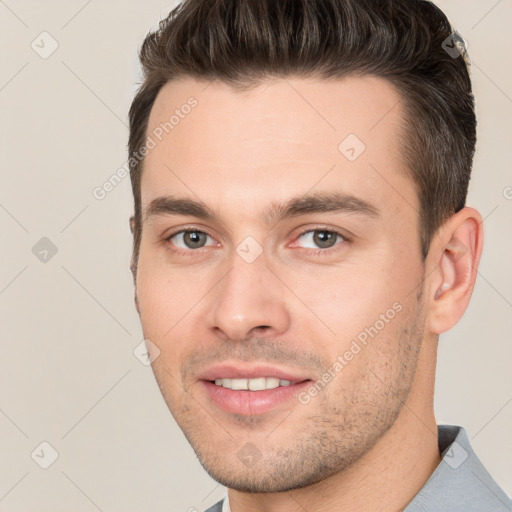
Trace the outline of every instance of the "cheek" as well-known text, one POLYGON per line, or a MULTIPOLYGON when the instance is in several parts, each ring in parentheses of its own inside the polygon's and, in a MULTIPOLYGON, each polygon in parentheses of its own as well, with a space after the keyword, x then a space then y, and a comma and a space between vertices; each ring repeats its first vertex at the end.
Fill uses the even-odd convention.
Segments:
POLYGON ((142 271, 137 280, 137 295, 139 303, 141 322, 146 336, 150 338, 155 337, 160 338, 169 329, 175 324, 173 311, 177 310, 175 309, 172 298, 172 294, 162 279, 153 279, 142 271))
POLYGON ((183 292, 173 279, 154 265, 148 265, 142 260, 137 277, 137 294, 140 310, 140 317, 144 338, 149 339, 158 348, 159 353, 152 363, 152 369, 162 394, 172 411, 179 410, 181 406, 180 398, 181 378, 180 370, 185 344, 180 342, 181 336, 186 320, 185 316, 190 306, 187 305, 188 299, 183 296, 183 292))
POLYGON ((142 327, 153 335, 158 337, 162 336, 175 326, 200 299, 204 293, 197 284, 202 281, 196 276, 191 276, 190 271, 171 268, 160 255, 156 253, 153 258, 149 252, 141 250, 136 284, 137 296, 140 309, 142 327))
MULTIPOLYGON (((415 282, 421 281, 421 270, 415 262, 397 261, 393 251, 383 251, 366 260, 362 257, 336 268, 318 268, 314 273, 290 273, 285 280, 310 311, 304 310, 309 320, 302 323, 310 333, 311 339, 317 339, 317 348, 325 352, 323 356, 334 362, 337 356, 344 354, 346 350, 350 350, 354 340, 359 340, 360 344, 371 341, 373 346, 378 345, 377 340, 384 338, 396 339, 399 335, 400 327, 406 317, 405 309, 408 302, 415 299, 415 294, 411 294, 415 282)), ((385 343, 383 349, 394 350, 385 343)), ((361 362, 365 357, 357 357, 361 362)))
POLYGON ((357 329, 364 328, 368 322, 377 320, 379 315, 391 307, 399 293, 396 283, 389 275, 390 273, 376 267, 351 265, 342 267, 327 269, 319 269, 314 274, 289 276, 290 287, 306 306, 334 332, 335 336, 344 338, 356 334, 357 329))
POLYGON ((178 386, 177 382, 181 382, 181 366, 191 348, 191 333, 198 333, 201 328, 200 321, 197 315, 201 302, 209 288, 207 276, 185 269, 178 269, 170 267, 165 261, 158 261, 158 254, 153 258, 148 253, 141 252, 137 277, 137 296, 139 304, 140 316, 144 337, 152 341, 160 349, 160 354, 153 364, 153 370, 162 390, 171 390, 178 386))

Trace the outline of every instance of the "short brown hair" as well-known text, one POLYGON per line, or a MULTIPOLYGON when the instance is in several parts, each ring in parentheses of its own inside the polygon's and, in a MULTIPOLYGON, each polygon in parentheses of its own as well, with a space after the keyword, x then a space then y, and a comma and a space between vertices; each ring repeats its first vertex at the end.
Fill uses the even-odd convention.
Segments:
MULTIPOLYGON (((476 141, 476 118, 465 50, 454 44, 461 41, 442 11, 427 0, 184 0, 161 22, 158 29, 147 35, 139 52, 144 78, 130 108, 129 154, 139 154, 146 141, 149 114, 158 92, 167 81, 184 76, 209 80, 220 79, 237 91, 255 87, 266 78, 297 76, 321 78, 335 78, 350 75, 371 75, 387 79, 400 93, 405 111, 404 134, 401 142, 404 159, 411 173, 419 197, 421 253, 426 258, 433 234, 448 217, 463 208, 465 204, 476 141), (460 48, 460 58, 450 50, 460 48)), ((142 227, 140 190, 143 159, 130 158, 130 171, 135 207, 132 225, 134 236, 133 262, 137 264, 142 227)))

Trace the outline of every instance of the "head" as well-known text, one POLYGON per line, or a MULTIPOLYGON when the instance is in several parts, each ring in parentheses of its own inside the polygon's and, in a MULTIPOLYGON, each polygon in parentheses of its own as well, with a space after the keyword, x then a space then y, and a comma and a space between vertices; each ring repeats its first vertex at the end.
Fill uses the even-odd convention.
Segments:
POLYGON ((286 490, 316 483, 359 462, 399 420, 408 402, 427 415, 432 403, 437 336, 457 323, 469 301, 482 246, 480 214, 465 205, 475 145, 475 114, 466 60, 444 50, 453 31, 446 17, 431 2, 416 0, 230 1, 190 0, 178 6, 143 43, 140 55, 145 78, 130 108, 130 167, 135 206, 131 225, 134 237, 132 266, 137 304, 145 337, 157 354, 152 366, 164 398, 208 473, 231 488, 254 492, 286 490), (277 391, 222 391, 214 379, 263 375, 293 382, 277 391))

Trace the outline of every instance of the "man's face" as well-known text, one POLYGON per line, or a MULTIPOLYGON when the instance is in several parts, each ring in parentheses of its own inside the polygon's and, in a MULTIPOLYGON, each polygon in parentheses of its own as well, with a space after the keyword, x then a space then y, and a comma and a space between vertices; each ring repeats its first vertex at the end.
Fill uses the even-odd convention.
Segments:
POLYGON ((162 140, 146 156, 141 184, 143 220, 136 289, 144 335, 161 352, 152 365, 164 399, 206 470, 218 481, 231 488, 248 491, 281 491, 317 482, 353 464, 368 452, 394 423, 413 384, 423 335, 424 317, 420 296, 423 274, 418 227, 418 198, 400 153, 401 109, 398 95, 386 81, 373 77, 351 77, 335 81, 275 80, 246 93, 235 92, 221 82, 205 83, 188 78, 170 82, 159 93, 150 115, 148 134, 157 133, 162 140), (198 101, 194 108, 180 110, 181 116, 167 135, 158 129, 192 96, 198 101), (198 202, 213 215, 206 217, 189 202, 198 202))

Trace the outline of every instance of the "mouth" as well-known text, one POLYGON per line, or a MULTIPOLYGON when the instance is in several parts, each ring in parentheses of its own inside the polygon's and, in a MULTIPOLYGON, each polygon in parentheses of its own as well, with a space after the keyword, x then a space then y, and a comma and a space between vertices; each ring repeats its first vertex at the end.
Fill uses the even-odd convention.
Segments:
POLYGON ((296 384, 300 381, 293 381, 271 377, 259 377, 257 378, 219 378, 212 381, 215 385, 234 390, 240 390, 261 391, 270 389, 274 389, 278 387, 285 387, 296 384))
POLYGON ((240 364, 213 367, 200 375, 199 379, 210 403, 227 413, 248 416, 260 415, 293 404, 295 398, 295 405, 300 404, 296 398, 299 393, 313 382, 311 379, 296 372, 292 372, 281 369, 261 366, 248 367, 240 364))

